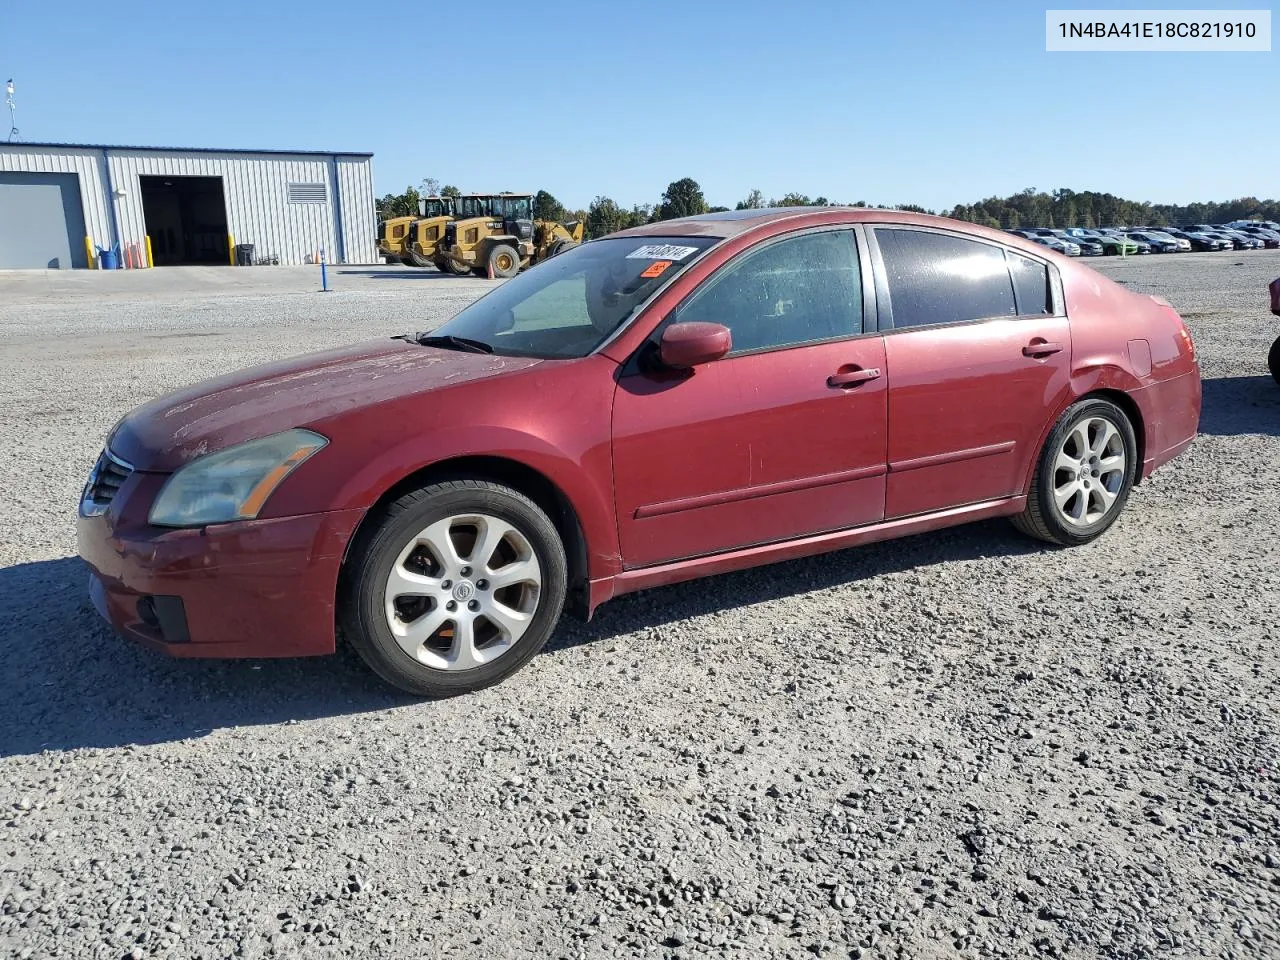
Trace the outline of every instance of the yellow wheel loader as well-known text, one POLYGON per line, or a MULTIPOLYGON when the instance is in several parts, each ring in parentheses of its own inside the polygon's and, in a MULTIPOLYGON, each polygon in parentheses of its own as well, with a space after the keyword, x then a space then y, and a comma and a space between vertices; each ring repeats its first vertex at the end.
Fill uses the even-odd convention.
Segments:
POLYGON ((534 219, 531 194, 498 194, 463 198, 459 203, 458 218, 446 225, 439 251, 458 271, 469 270, 479 276, 512 277, 521 269, 546 259, 581 243, 584 235, 584 224, 577 222, 566 224, 534 219))
POLYGON ((413 216, 400 216, 381 221, 378 226, 378 252, 388 264, 396 263, 411 264, 406 241, 412 224, 417 218, 413 216))
POLYGON ((434 266, 443 272, 458 272, 451 263, 438 255, 438 247, 443 235, 445 225, 452 220, 456 213, 456 200, 451 197, 430 196, 419 200, 419 217, 410 225, 405 243, 407 259, 415 266, 422 267, 434 266))

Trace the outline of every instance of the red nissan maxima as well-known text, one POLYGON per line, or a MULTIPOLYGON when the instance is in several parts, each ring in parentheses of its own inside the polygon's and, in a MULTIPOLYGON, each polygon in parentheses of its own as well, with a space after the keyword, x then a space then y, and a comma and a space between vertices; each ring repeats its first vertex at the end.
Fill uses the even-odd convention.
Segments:
POLYGON ((1193 442, 1202 394, 1194 345, 1178 314, 1159 297, 1133 294, 1080 264, 1010 234, 929 216, 862 208, 743 210, 652 224, 581 245, 500 285, 431 333, 392 338, 295 358, 196 385, 133 410, 114 428, 82 494, 78 537, 96 607, 124 636, 178 657, 267 657, 331 653, 339 629, 378 675, 415 695, 444 696, 495 684, 522 666, 546 643, 566 605, 582 615, 624 592, 1004 515, 1023 532, 1064 547, 1088 543, 1114 523, 1132 487, 1193 442))

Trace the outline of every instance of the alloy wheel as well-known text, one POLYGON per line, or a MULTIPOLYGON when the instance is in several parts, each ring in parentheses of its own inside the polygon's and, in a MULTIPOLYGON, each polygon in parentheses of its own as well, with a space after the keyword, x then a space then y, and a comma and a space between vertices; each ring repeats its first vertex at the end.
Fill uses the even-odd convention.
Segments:
POLYGON ((1069 431, 1056 456, 1053 474, 1053 503, 1059 515, 1066 523, 1079 527, 1095 524, 1107 516, 1115 506, 1125 481, 1127 461, 1123 436, 1115 424, 1103 417, 1095 416, 1082 419, 1069 431))
POLYGON ((404 652, 426 666, 443 671, 465 671, 487 664, 507 653, 527 631, 536 613, 542 589, 542 569, 528 537, 510 522, 489 514, 459 514, 434 522, 409 540, 400 552, 388 576, 385 589, 385 615, 393 637, 404 652))

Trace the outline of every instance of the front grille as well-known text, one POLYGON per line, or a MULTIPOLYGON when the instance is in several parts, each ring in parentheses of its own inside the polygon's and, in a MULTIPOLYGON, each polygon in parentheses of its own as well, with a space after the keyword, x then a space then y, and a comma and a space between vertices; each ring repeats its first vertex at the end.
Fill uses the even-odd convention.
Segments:
POLYGON ((91 473, 82 495, 81 510, 86 515, 97 515, 103 513, 114 499, 119 490, 132 474, 134 468, 105 450, 100 455, 91 473))

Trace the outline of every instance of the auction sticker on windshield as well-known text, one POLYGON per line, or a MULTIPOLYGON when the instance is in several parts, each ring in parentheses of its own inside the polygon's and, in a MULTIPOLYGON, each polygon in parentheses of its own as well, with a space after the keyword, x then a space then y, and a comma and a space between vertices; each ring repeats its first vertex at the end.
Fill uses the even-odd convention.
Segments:
POLYGON ((626 259, 673 260, 681 260, 699 251, 697 247, 666 244, 643 245, 627 255, 626 259))

